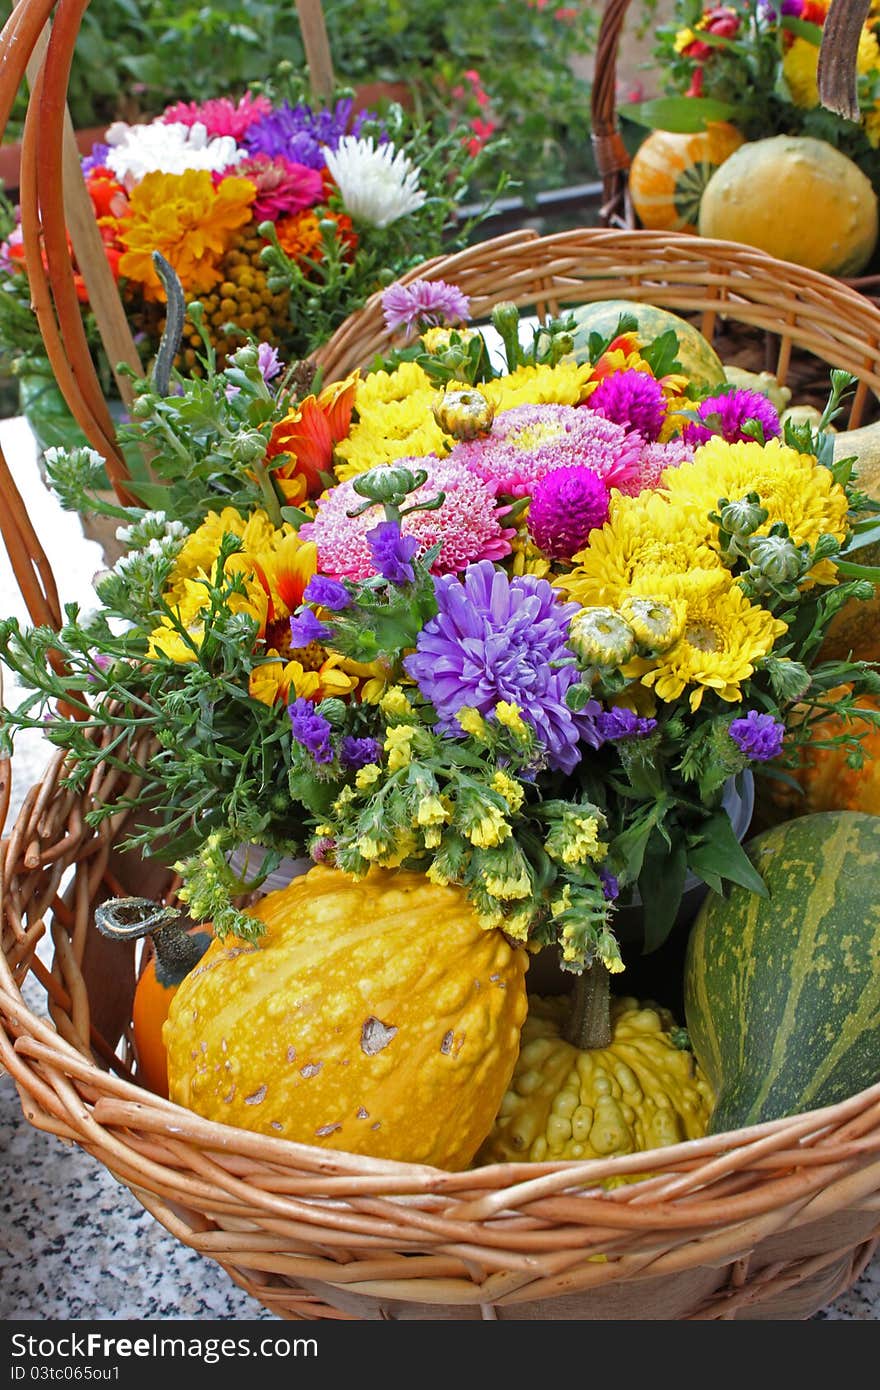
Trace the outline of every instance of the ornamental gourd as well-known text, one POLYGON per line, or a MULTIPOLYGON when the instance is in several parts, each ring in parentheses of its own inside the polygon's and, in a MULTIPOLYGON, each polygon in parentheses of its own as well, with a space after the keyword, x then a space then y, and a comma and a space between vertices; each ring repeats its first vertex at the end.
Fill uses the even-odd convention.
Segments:
POLYGON ((609 337, 615 333, 621 316, 626 315, 635 320, 637 336, 645 346, 667 330, 674 329, 678 339, 678 360, 685 374, 700 391, 706 393, 726 384, 725 367, 709 342, 691 322, 664 309, 634 300, 616 299, 599 301, 579 306, 571 311, 577 325, 574 335, 573 353, 577 361, 589 360, 589 338, 593 332, 609 337))
POLYGON ((778 135, 742 144, 711 176, 702 195, 698 224, 700 235, 756 247, 775 257, 836 276, 856 276, 865 268, 875 250, 878 234, 878 202, 870 181, 853 160, 824 140, 806 136, 778 135))
POLYGON ((500 931, 482 929, 463 888, 435 886, 422 873, 375 868, 361 881, 327 866, 317 866, 285 888, 268 894, 249 911, 266 929, 255 942, 232 937, 216 940, 174 996, 165 1029, 171 1099, 208 1119, 307 1144, 457 1170, 468 1166, 489 1129, 514 1068, 526 1006, 526 951, 510 945, 500 931))
POLYGON ((734 885, 726 899, 712 892, 705 898, 689 937, 685 966, 685 1020, 695 1055, 718 1096, 709 1131, 718 1133, 839 1103, 880 1079, 880 816, 843 811, 796 817, 759 834, 745 848, 770 892, 765 899, 734 885))
MULTIPOLYGON (((782 783, 784 802, 793 814, 843 810, 859 811, 880 816, 880 700, 866 695, 856 699, 856 706, 876 713, 877 722, 872 724, 856 719, 847 719, 832 713, 810 724, 810 741, 798 749, 799 762, 797 768, 789 770, 801 788, 802 796, 782 783), (863 765, 857 768, 848 765, 849 748, 845 745, 830 747, 817 746, 844 734, 859 736, 863 765)), ((829 691, 829 699, 846 692, 850 687, 829 691)))
POLYGON ((565 996, 530 996, 519 1059, 493 1128, 478 1154, 477 1163, 604 1158, 662 1147, 704 1135, 715 1097, 690 1052, 676 1044, 684 1039, 668 1010, 624 996, 610 1000, 611 1039, 605 1046, 589 1048, 577 1045, 565 1037, 572 1001, 565 996))
POLYGON ((711 177, 720 166, 744 141, 743 133, 727 122, 711 122, 703 132, 679 133, 657 129, 650 132, 633 155, 628 177, 629 191, 634 210, 644 228, 696 233, 702 196, 711 177))

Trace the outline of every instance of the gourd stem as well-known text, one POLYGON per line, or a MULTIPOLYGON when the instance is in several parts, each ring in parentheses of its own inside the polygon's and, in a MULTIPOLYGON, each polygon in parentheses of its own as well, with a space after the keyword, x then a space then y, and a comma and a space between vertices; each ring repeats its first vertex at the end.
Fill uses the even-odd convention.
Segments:
POLYGON ((169 987, 179 984, 183 979, 198 963, 211 940, 207 933, 187 933, 177 924, 172 922, 164 924, 150 932, 156 956, 156 977, 162 985, 169 987))
POLYGON ((571 997, 570 1009, 564 1033, 566 1040, 580 1050, 594 1050, 608 1047, 613 1039, 610 1018, 610 978, 608 970, 601 961, 596 960, 591 966, 577 977, 571 997))

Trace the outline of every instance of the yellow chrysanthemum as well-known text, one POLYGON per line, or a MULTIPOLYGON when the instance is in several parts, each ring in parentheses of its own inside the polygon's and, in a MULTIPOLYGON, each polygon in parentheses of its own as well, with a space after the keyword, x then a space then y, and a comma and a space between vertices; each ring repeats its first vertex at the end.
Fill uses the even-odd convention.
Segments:
POLYGON ((687 597, 687 616, 683 633, 678 642, 655 660, 632 663, 626 674, 639 674, 642 684, 653 689, 658 698, 667 703, 678 700, 687 687, 692 687, 689 699, 691 710, 698 709, 707 691, 714 691, 723 701, 734 702, 741 700, 741 683, 753 674, 756 662, 768 654, 776 641, 787 629, 784 623, 765 610, 750 603, 735 583, 729 587, 687 597))
MULTIPOLYGON (((728 443, 714 436, 698 449, 693 460, 663 474, 664 489, 674 504, 688 505, 703 516, 716 509, 720 498, 738 500, 755 491, 770 515, 757 534, 765 534, 776 521, 786 523, 794 543, 814 545, 822 534, 831 534, 842 542, 847 532, 848 501, 844 489, 835 482, 829 469, 818 464, 812 455, 803 454, 775 439, 764 445, 754 442, 728 443)), ((810 572, 810 578, 819 583, 834 583, 836 572, 832 561, 823 561, 810 572)))
POLYGON ((125 250, 119 260, 119 273, 126 278, 141 283, 147 300, 164 300, 165 294, 151 257, 158 250, 173 267, 188 296, 204 294, 223 279, 218 263, 232 245, 236 232, 250 221, 257 188, 247 179, 228 177, 216 184, 208 170, 188 170, 181 174, 147 173, 129 196, 129 213, 120 224, 119 238, 125 250))
POLYGON ((719 555, 709 542, 711 528, 706 517, 688 505, 672 503, 660 492, 646 491, 635 497, 613 494, 607 523, 591 533, 589 546, 572 557, 576 568, 552 581, 584 607, 610 606, 615 609, 633 591, 649 595, 654 578, 671 575, 683 575, 693 584, 700 584, 704 573, 710 571, 726 576, 719 555))
POLYGON ((251 672, 249 682, 249 693, 252 698, 266 705, 283 702, 288 703, 297 698, 318 700, 331 697, 343 698, 352 692, 357 682, 340 669, 340 657, 336 654, 322 654, 323 658, 317 667, 311 667, 294 658, 286 662, 279 659, 259 663, 251 672))
POLYGON ((586 388, 592 373, 592 367, 587 363, 579 364, 572 360, 566 359, 554 366, 525 366, 517 368, 513 373, 480 384, 480 391, 494 408, 496 415, 517 406, 531 404, 548 404, 579 405, 589 393, 586 388))
POLYGON ((817 71, 819 50, 816 45, 803 38, 795 38, 783 58, 782 69, 793 103, 800 108, 809 109, 819 105, 817 71))

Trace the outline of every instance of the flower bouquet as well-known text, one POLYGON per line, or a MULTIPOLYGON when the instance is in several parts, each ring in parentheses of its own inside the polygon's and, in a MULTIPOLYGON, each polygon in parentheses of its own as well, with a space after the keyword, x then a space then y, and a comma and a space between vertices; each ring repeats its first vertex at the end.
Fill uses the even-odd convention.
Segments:
MULTIPOLYGON (((455 285, 417 280, 385 291, 385 314, 400 343, 382 362, 309 394, 291 370, 274 372, 254 339, 218 363, 202 320, 201 377, 177 375, 169 395, 142 384, 130 430, 150 444, 164 491, 162 508, 116 508, 126 555, 97 581, 93 613, 69 605, 61 632, 1 624, 0 655, 32 694, 2 717, 3 738, 33 727, 70 755, 65 785, 82 790, 100 765, 138 776, 127 844, 176 868, 178 911, 137 899, 107 905, 102 926, 109 936, 152 932, 167 994, 162 1035, 134 1037, 140 1060, 165 1047, 171 1098, 209 1118, 312 1144, 456 1168, 489 1161, 622 1154, 701 1135, 712 1117, 714 1077, 664 1004, 610 995, 610 982, 671 937, 689 873, 721 901, 765 901, 766 882, 731 824, 726 793, 750 775, 778 777, 830 708, 843 722, 831 741, 858 761, 862 736, 880 717, 857 701, 880 687, 869 662, 821 660, 822 637, 843 603, 871 597, 876 574, 857 559, 878 526, 849 459, 834 459, 828 432, 852 379, 836 371, 820 425, 784 422, 766 394, 743 387, 698 384, 682 367, 675 325, 646 336, 628 318, 578 344, 569 314, 530 328, 512 304, 500 304, 483 330, 469 324, 469 303, 455 285), (527 996, 531 963, 550 956, 560 970, 553 998, 527 996), (260 884, 292 856, 309 871, 264 896, 260 884), (198 946, 180 930, 180 913, 211 927, 198 946)), ((66 506, 89 506, 101 458, 77 448, 49 458, 52 482, 66 506)), ((95 825, 121 809, 95 795, 89 815, 95 825)))
MULTIPOLYGON (((356 108, 350 91, 322 106, 312 104, 290 83, 280 95, 263 92, 173 104, 151 121, 133 125, 117 120, 82 162, 83 177, 143 365, 154 360, 165 324, 167 294, 156 253, 172 268, 188 308, 200 313, 219 361, 250 338, 289 359, 308 356, 367 296, 425 257, 466 243, 475 222, 458 217, 460 204, 497 143, 488 137, 475 148, 465 126, 441 128, 393 105, 384 112, 356 108)), ((0 353, 8 370, 25 379, 38 375, 51 383, 51 372, 32 310, 17 209, 9 208, 0 275, 0 353)), ((115 400, 114 362, 108 361, 81 274, 75 277, 87 332, 106 397, 115 400)), ((28 405, 43 446, 61 442, 56 416, 66 415, 57 388, 28 405)), ((183 374, 199 371, 200 332, 189 322, 176 361, 183 374)))

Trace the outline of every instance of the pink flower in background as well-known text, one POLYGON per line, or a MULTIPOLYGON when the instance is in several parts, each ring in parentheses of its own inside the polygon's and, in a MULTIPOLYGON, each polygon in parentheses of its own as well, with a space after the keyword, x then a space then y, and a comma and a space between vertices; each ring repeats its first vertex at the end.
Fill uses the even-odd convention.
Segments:
POLYGON ((654 489, 660 485, 662 474, 665 469, 679 466, 693 459, 694 447, 679 437, 664 443, 654 442, 647 445, 643 451, 640 476, 642 489, 654 489))
POLYGON ((200 104, 181 102, 167 108, 162 117, 163 123, 177 123, 188 126, 200 123, 205 126, 210 136, 232 136, 238 143, 251 125, 272 112, 271 101, 265 96, 252 96, 247 92, 236 104, 227 97, 210 99, 200 104))
POLYGON ((258 191, 254 204, 254 215, 258 221, 269 220, 275 222, 284 217, 293 215, 316 205, 324 197, 324 180, 320 171, 292 161, 281 155, 272 156, 258 152, 225 172, 251 180, 258 191))

